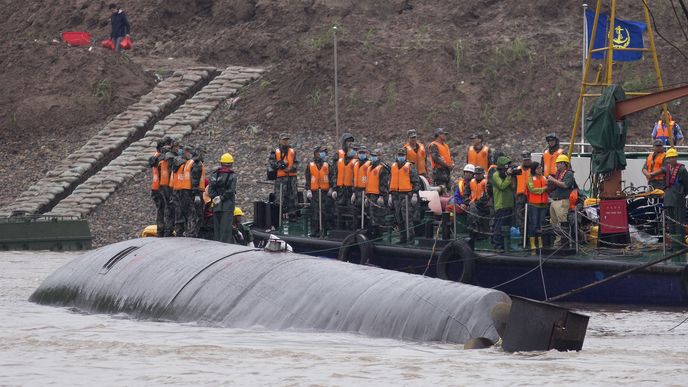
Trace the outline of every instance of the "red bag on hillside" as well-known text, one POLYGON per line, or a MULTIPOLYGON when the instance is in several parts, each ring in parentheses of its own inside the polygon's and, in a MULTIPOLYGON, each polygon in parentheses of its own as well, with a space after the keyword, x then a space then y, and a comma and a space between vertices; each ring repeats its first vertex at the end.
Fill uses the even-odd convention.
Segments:
POLYGON ((120 43, 120 47, 125 50, 128 50, 132 48, 132 43, 133 45, 132 39, 128 36, 127 36, 123 38, 120 43))
POLYGON ((111 40, 113 39, 109 39, 101 41, 101 47, 109 49, 114 50, 114 42, 111 40))
POLYGON ((89 46, 91 37, 90 33, 86 32, 69 31, 67 32, 63 32, 62 35, 63 41, 67 43, 70 46, 89 46))

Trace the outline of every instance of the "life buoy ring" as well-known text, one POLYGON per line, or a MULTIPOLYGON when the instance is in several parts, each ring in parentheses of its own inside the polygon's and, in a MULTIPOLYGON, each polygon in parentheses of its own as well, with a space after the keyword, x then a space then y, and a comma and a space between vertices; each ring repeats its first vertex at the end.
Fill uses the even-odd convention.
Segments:
POLYGON ((361 232, 356 232, 349 235, 343 240, 338 252, 337 259, 340 261, 349 262, 357 264, 366 264, 368 263, 373 251, 373 243, 361 232), (357 248, 359 252, 358 256, 352 257, 352 250, 357 248))
POLYGON ((472 282, 475 263, 474 252, 467 243, 461 240, 453 240, 444 247, 441 251, 436 264, 437 277, 441 279, 457 282, 468 283, 472 282))

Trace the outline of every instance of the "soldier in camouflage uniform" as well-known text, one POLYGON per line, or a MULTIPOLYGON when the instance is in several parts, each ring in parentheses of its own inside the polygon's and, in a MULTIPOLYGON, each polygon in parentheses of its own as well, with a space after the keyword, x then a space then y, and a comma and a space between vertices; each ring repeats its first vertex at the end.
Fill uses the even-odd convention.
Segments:
POLYGON ((367 173, 366 186, 365 190, 369 212, 371 236, 375 238, 380 236, 382 231, 380 228, 386 224, 385 218, 388 213, 385 201, 389 193, 389 181, 390 171, 389 166, 384 164, 381 159, 381 149, 376 149, 370 152, 370 157, 371 165, 367 173))
POLYGON ((396 161, 391 165, 389 191, 390 191, 389 200, 394 210, 395 220, 400 230, 400 243, 412 243, 414 236, 414 224, 418 219, 418 213, 419 193, 421 186, 421 182, 414 165, 406 160, 406 148, 400 148, 397 153, 396 161))
POLYGON ((277 171, 277 176, 274 187, 274 192, 277 204, 280 202, 280 186, 282 186, 282 214, 293 217, 297 208, 297 169, 299 165, 299 160, 294 149, 289 144, 290 136, 286 133, 281 133, 279 147, 271 151, 269 158, 269 164, 272 169, 277 171))
POLYGON ((203 218, 204 204, 202 198, 203 192, 205 188, 205 168, 203 162, 203 157, 202 152, 199 148, 195 148, 192 153, 191 158, 194 162, 191 171, 191 176, 192 196, 193 200, 188 203, 189 205, 187 220, 186 235, 188 237, 198 238, 203 218))
POLYGON ((434 134, 435 140, 428 145, 428 149, 430 157, 432 171, 433 185, 441 187, 448 193, 450 190, 450 176, 454 163, 452 159, 448 145, 446 143, 447 132, 442 128, 436 129, 434 134))
POLYGON ((325 236, 327 231, 334 226, 333 208, 334 204, 332 198, 333 188, 336 182, 335 169, 327 163, 327 148, 324 146, 318 146, 314 148, 313 161, 306 166, 305 173, 305 187, 306 197, 310 202, 311 226, 310 237, 325 236), (320 229, 320 222, 322 218, 323 230, 320 229), (322 210, 320 207, 322 203, 322 210))

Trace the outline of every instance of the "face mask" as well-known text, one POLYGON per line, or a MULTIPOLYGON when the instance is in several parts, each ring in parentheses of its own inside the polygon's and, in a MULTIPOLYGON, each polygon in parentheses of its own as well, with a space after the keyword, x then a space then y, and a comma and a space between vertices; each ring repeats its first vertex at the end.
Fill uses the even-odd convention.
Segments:
POLYGON ((371 156, 371 160, 372 162, 376 162, 378 161, 378 157, 376 156, 371 156))
POLYGON ((365 160, 367 159, 367 155, 364 153, 360 153, 362 154, 359 154, 358 158, 361 160, 365 160))
POLYGON ((356 155, 356 151, 352 149, 349 149, 347 155, 350 157, 352 157, 356 155))
POLYGON ((184 155, 183 154, 183 149, 178 149, 177 154, 180 156, 184 155))
POLYGON ((320 151, 319 156, 322 160, 325 160, 327 157, 327 153, 325 152, 321 152, 320 151))
POLYGON ((397 156, 397 159, 399 163, 404 163, 406 161, 406 157, 404 156, 397 156))

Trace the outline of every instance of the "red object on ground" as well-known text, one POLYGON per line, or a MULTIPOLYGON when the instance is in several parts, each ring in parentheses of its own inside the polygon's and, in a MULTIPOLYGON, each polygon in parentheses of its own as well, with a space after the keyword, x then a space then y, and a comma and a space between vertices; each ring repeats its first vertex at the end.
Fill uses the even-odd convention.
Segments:
POLYGON ((114 42, 111 40, 113 39, 109 39, 101 41, 101 47, 109 49, 114 50, 114 42))
POLYGON ((63 32, 62 37, 64 42, 71 46, 90 46, 91 42, 91 37, 90 33, 86 32, 63 32))
POLYGON ((127 36, 125 37, 124 37, 120 43, 120 47, 125 50, 128 50, 132 48, 133 42, 131 38, 127 36))
POLYGON ((621 199, 619 200, 601 200, 599 209, 600 213, 600 232, 603 234, 627 233, 629 231, 628 224, 627 204, 625 199, 621 199))

